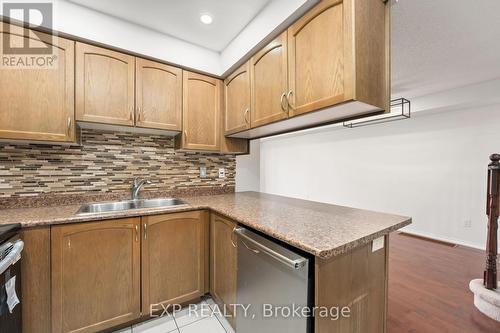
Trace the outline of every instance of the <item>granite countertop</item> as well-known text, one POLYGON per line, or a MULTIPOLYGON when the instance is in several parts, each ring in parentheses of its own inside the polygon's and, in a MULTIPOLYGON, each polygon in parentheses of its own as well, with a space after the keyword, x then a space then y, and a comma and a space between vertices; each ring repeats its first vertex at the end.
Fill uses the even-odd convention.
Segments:
POLYGON ((24 227, 94 221, 99 220, 150 215, 204 209, 208 209, 234 220, 243 226, 247 226, 296 247, 322 259, 326 259, 343 253, 410 224, 412 218, 403 216, 382 213, 273 195, 255 192, 242 192, 237 193, 203 196, 182 197, 188 204, 169 208, 144 209, 120 212, 79 215, 75 214, 81 204, 73 205, 55 206, 32 208, 17 208, 0 210, 0 224, 19 223, 24 227))

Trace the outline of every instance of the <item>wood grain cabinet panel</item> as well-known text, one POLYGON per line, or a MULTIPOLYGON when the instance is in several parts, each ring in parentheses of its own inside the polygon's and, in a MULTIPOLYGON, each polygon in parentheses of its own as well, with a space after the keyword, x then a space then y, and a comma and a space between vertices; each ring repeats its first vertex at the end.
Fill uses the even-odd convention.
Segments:
POLYGON ((221 99, 221 95, 222 84, 221 80, 187 71, 183 71, 183 132, 181 140, 180 148, 207 151, 218 151, 220 147, 221 99))
MULTIPOLYGON (((11 47, 21 47, 26 43, 33 47, 45 48, 47 44, 51 45, 55 56, 54 66, 43 68, 16 68, 0 67, 0 139, 19 139, 61 142, 70 142, 75 140, 74 119, 74 42, 69 40, 41 33, 34 34, 30 29, 25 37, 22 28, 2 22, 0 26, 3 41, 9 38, 11 47)), ((0 49, 3 55, 3 45, 0 45, 0 49)))
POLYGON ((182 69, 139 58, 136 58, 136 126, 140 127, 160 129, 177 131, 181 131, 182 103, 182 69))
POLYGON ((22 274, 21 284, 22 286, 22 333, 51 333, 51 259, 50 226, 33 228, 23 229, 21 233, 21 237, 24 242, 24 248, 22 254, 21 270, 22 274))
POLYGON ((324 307, 328 308, 335 307, 349 307, 350 311, 349 317, 339 317, 337 321, 327 316, 315 315, 315 332, 319 333, 342 332, 365 333, 365 332, 382 333, 386 332, 387 287, 388 243, 389 237, 385 235, 384 248, 372 252, 372 243, 359 247, 348 253, 326 260, 315 258, 315 305, 319 308, 324 307))
MULTIPOLYGON (((237 251, 235 246, 233 246, 233 231, 237 224, 230 220, 221 217, 213 213, 211 217, 210 234, 210 251, 211 255, 210 260, 210 283, 210 291, 212 296, 220 306, 229 305, 226 310, 232 310, 231 305, 236 303, 237 279, 237 251)), ((233 325, 234 327, 234 318, 228 318, 233 325)))
POLYGON ((201 211, 142 217, 142 275, 143 314, 149 314, 151 304, 156 309, 162 309, 157 304, 179 304, 193 300, 205 294, 208 274, 208 223, 207 212, 201 211))
POLYGON ((51 230, 52 272, 52 332, 56 333, 65 332, 95 332, 134 320, 140 316, 140 218, 135 218, 55 226, 51 230))
POLYGON ((278 37, 252 57, 250 61, 251 85, 251 128, 256 127, 280 120, 288 117, 288 107, 286 103, 285 97, 288 85, 287 80, 288 74, 287 61, 287 32, 285 31, 278 37))
POLYGON ((250 95, 250 72, 249 67, 251 63, 247 62, 230 75, 224 82, 225 108, 225 114, 224 131, 226 135, 241 131, 250 128, 250 106, 251 102, 250 95))
POLYGON ((79 121, 118 125, 133 126, 135 122, 134 116, 135 112, 135 57, 106 49, 78 42, 76 42, 76 116, 79 121))
POLYGON ((325 0, 306 14, 288 29, 288 59, 289 91, 286 96, 290 106, 290 116, 296 115, 338 103, 344 101, 344 35, 343 2, 338 0, 325 0))

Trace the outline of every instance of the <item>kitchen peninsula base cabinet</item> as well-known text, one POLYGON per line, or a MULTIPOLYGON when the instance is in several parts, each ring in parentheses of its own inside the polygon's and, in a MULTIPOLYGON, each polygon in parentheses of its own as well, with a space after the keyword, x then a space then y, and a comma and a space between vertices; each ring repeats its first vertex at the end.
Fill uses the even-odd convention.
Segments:
POLYGON ((316 310, 315 323, 315 333, 347 332, 354 333, 382 333, 386 331, 388 247, 389 236, 384 236, 383 247, 377 248, 372 241, 363 246, 358 247, 345 254, 337 256, 327 260, 316 258, 315 263, 315 306, 319 309, 335 309, 335 314, 338 308, 338 319, 332 321, 333 315, 321 316, 321 310, 316 310), (340 314, 343 308, 347 309, 344 316, 340 314))

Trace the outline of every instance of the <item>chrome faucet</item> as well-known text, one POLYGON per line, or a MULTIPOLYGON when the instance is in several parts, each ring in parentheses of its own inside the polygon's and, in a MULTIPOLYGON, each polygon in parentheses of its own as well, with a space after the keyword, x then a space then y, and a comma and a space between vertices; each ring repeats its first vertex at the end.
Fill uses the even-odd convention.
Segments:
POLYGON ((139 178, 135 178, 132 185, 132 189, 131 194, 132 200, 137 200, 139 197, 139 192, 142 187, 147 184, 152 184, 152 182, 148 179, 139 180, 139 178))

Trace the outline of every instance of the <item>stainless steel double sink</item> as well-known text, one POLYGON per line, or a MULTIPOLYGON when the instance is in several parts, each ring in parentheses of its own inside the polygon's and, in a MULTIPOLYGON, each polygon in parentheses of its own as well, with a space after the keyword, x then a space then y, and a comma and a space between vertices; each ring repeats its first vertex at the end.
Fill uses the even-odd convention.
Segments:
POLYGON ((78 215, 85 214, 100 213, 125 211, 138 209, 153 208, 165 208, 183 205, 188 204, 182 200, 175 198, 164 198, 160 199, 146 199, 128 200, 109 202, 83 204, 77 212, 78 215))

